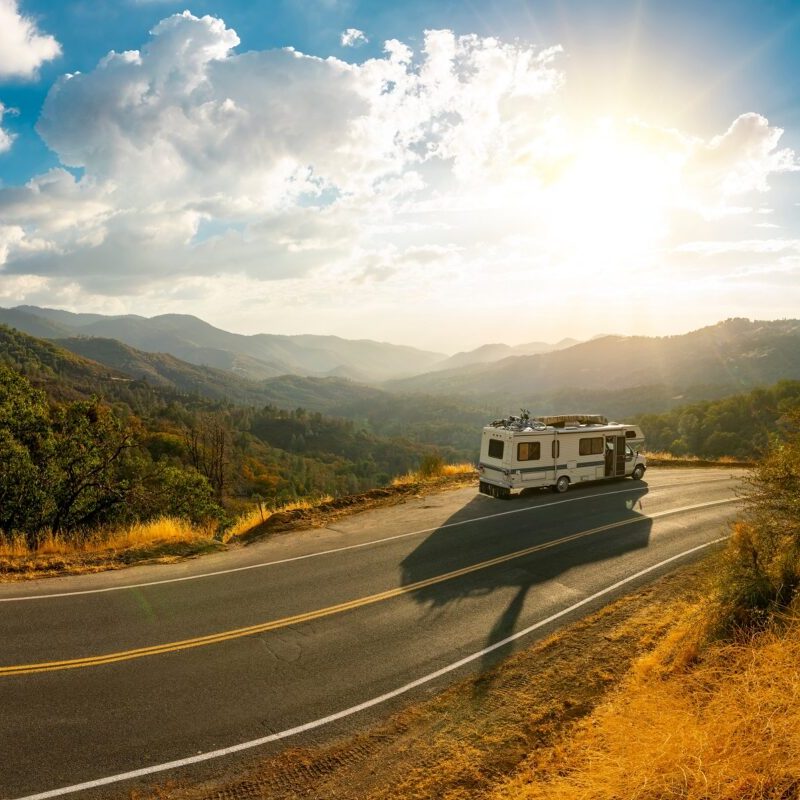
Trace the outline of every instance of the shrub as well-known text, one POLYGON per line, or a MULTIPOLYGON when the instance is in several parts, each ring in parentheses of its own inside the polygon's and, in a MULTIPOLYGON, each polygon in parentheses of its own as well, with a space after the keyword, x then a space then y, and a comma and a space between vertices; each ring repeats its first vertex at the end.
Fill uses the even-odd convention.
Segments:
POLYGON ((444 460, 440 454, 427 454, 421 460, 419 470, 420 477, 424 478, 428 478, 440 476, 443 472, 444 466, 444 460))
POLYGON ((787 441, 774 443, 766 456, 752 471, 746 481, 744 518, 734 526, 718 585, 717 626, 722 634, 738 630, 762 627, 789 608, 800 594, 800 437, 793 433, 787 441))

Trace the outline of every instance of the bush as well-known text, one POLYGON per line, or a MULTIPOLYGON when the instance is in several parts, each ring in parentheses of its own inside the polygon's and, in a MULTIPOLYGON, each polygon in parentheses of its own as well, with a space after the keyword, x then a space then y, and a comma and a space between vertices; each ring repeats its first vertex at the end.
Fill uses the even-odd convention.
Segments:
POLYGON ((735 525, 725 558, 723 570, 719 577, 718 598, 718 627, 723 634, 764 626, 791 607, 800 596, 800 438, 794 433, 787 441, 774 443, 767 455, 753 470, 746 481, 744 518, 735 525))
POLYGON ((420 477, 425 478, 437 477, 442 474, 444 467, 444 460, 440 454, 427 454, 421 460, 419 470, 420 477))

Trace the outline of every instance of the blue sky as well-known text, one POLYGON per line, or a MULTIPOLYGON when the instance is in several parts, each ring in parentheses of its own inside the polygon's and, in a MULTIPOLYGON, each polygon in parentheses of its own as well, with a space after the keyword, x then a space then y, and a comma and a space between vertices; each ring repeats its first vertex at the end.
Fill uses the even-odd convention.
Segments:
POLYGON ((398 341, 450 352, 490 341, 552 340, 607 331, 655 334, 678 332, 736 315, 763 318, 795 316, 800 304, 800 197, 797 153, 800 149, 800 4, 795 1, 641 2, 570 0, 559 2, 359 2, 352 0, 225 2, 0 0, 0 13, 22 25, 18 39, 0 40, 0 306, 30 303, 109 313, 194 313, 226 328, 250 332, 324 333, 398 341), (556 275, 560 299, 547 303, 518 289, 550 285, 556 275), (575 287, 598 282, 591 296, 575 287))

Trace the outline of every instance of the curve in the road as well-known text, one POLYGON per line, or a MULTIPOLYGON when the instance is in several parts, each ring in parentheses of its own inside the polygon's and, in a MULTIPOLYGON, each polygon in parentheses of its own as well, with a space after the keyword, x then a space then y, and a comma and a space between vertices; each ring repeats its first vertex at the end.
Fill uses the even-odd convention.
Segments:
MULTIPOLYGON (((377 545, 397 540, 423 535, 448 528, 481 522, 491 519, 549 508, 560 505, 596 499, 596 495, 579 496, 522 508, 509 510, 444 524, 353 544, 280 559, 190 575, 151 581, 74 591, 6 597, 0 597, 0 603, 8 603, 45 600, 128 590, 215 577, 240 572, 280 565, 377 545)), ((639 491, 638 487, 608 492, 604 492, 603 497, 639 491)), ((693 482, 697 484, 727 482, 729 477, 705 479, 693 482)), ((658 490, 683 485, 678 483, 658 485, 658 490)))
MULTIPOLYGON (((654 519, 740 501, 736 498, 728 498, 666 510, 643 517, 622 520, 575 533, 561 538, 522 549, 410 584, 312 611, 283 618, 194 638, 117 652, 71 659, 0 667, 0 677, 16 676, 97 666, 215 644, 307 622, 387 600, 457 578, 605 531, 641 522, 645 519, 654 519)), ((518 509, 504 514, 513 513, 530 509, 518 509)))
POLYGON ((535 631, 616 590, 672 563, 723 541, 729 537, 717 538, 665 559, 598 591, 530 626, 442 668, 384 694, 322 718, 277 733, 224 748, 144 768, 25 796, 16 800, 46 800, 159 773, 215 759, 258 747, 315 729, 381 704, 452 672, 535 631))

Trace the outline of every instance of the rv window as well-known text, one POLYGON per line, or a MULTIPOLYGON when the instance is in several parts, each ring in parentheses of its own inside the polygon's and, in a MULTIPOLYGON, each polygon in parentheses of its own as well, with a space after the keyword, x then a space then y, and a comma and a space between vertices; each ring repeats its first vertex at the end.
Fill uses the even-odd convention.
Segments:
POLYGON ((517 460, 520 461, 540 460, 540 442, 535 442, 519 443, 517 449, 517 460))
POLYGON ((504 443, 502 440, 494 439, 490 439, 488 447, 488 456, 492 458, 503 459, 504 443))
POLYGON ((632 430, 626 430, 625 434, 627 438, 635 438, 636 436, 636 431, 632 430))
POLYGON ((559 457, 560 453, 560 441, 556 439, 552 443, 552 456, 554 459, 559 457))
POLYGON ((593 437, 591 438, 581 438, 579 441, 579 455, 591 455, 602 454, 604 451, 603 437, 593 437))

